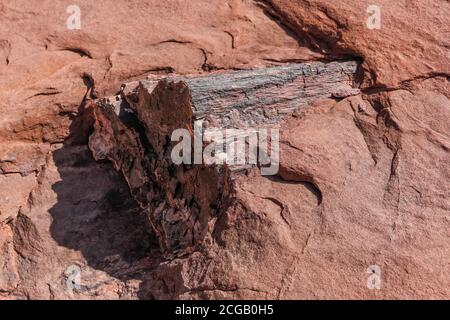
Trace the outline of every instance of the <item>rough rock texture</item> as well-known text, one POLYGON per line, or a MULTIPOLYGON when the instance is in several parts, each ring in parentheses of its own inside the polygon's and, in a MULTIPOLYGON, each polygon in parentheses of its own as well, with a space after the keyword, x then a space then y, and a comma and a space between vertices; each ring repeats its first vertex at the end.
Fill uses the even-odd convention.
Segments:
MULTIPOLYGON (((89 138, 89 147, 97 161, 110 160, 126 179, 133 197, 143 209, 159 242, 163 253, 171 255, 182 255, 197 249, 207 235, 211 233, 209 229, 226 208, 234 191, 231 180, 236 175, 252 168, 251 163, 247 166, 243 163, 223 166, 195 163, 195 138, 203 146, 205 139, 196 132, 195 124, 202 120, 202 131, 210 130, 274 128, 282 125, 284 116, 312 101, 330 96, 345 85, 351 89, 350 85, 354 84, 357 62, 351 62, 290 64, 283 67, 262 68, 248 71, 239 71, 196 77, 169 77, 151 81, 142 81, 133 89, 129 88, 134 84, 123 85, 121 95, 91 103, 86 109, 94 115, 93 133, 89 138), (175 165, 171 156, 178 141, 171 141, 172 131, 186 128, 192 143, 189 147, 189 164, 175 165)), ((245 139, 245 132, 226 135, 229 145, 234 146, 239 134, 245 139)))
POLYGON ((5 299, 214 298, 449 298, 450 168, 449 2, 444 0, 377 1, 382 13, 381 30, 366 29, 367 8, 371 1, 280 0, 176 1, 76 1, 81 8, 82 30, 66 29, 66 3, 47 0, 38 2, 7 0, 0 2, 0 218, 0 297, 5 299), (285 118, 281 126, 280 174, 272 178, 262 177, 256 169, 235 179, 226 209, 212 220, 211 231, 193 252, 171 259, 161 255, 160 245, 121 173, 110 162, 96 162, 87 146, 94 122, 88 107, 81 113, 78 107, 89 105, 89 99, 114 95, 121 83, 170 73, 193 76, 223 69, 246 69, 294 62, 357 59, 362 63, 359 82, 361 93, 340 89, 331 98, 317 101, 285 118), (366 285, 369 265, 381 267, 381 290, 369 290, 366 285), (81 286, 72 290, 67 289, 68 270, 75 265, 81 272, 81 286))
POLYGON ((413 81, 419 81, 429 78, 447 78, 450 72, 449 55, 449 37, 450 27, 448 23, 448 14, 450 10, 450 2, 441 0, 421 1, 413 1, 403 0, 399 1, 381 0, 375 2, 368 0, 359 1, 349 0, 338 1, 316 0, 269 0, 261 1, 268 12, 279 17, 300 37, 304 37, 309 40, 311 46, 328 55, 348 55, 363 58, 363 67, 365 72, 364 87, 403 88, 413 81), (376 5, 380 8, 381 18, 381 29, 368 29, 366 22, 370 15, 367 11, 370 5, 376 5))

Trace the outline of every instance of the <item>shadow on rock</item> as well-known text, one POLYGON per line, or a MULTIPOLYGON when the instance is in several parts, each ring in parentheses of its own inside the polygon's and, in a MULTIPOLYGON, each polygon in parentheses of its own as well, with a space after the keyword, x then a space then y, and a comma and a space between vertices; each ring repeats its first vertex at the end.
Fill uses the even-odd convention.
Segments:
MULTIPOLYGON (((85 121, 90 117, 81 111, 81 116, 76 118, 72 123, 69 136, 61 147, 52 154, 61 179, 51 187, 57 195, 57 203, 49 210, 53 220, 50 230, 52 236, 58 244, 67 248, 81 252, 85 260, 85 264, 94 269, 104 271, 111 277, 124 281, 133 279, 141 280, 150 269, 158 263, 159 257, 156 241, 150 232, 146 220, 136 202, 132 199, 127 185, 121 176, 114 169, 110 163, 98 163, 93 159, 90 151, 87 146, 87 139, 90 133, 89 124, 85 121)), ((147 293, 136 292, 138 298, 150 298, 147 293)))

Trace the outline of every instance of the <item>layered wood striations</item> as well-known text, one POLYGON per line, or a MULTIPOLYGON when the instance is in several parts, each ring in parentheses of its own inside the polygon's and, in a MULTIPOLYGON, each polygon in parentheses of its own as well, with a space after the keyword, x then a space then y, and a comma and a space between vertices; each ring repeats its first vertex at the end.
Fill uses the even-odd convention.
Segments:
MULTIPOLYGON (((222 128, 238 128, 278 124, 284 115, 319 98, 331 97, 333 92, 340 87, 348 87, 354 85, 354 79, 358 63, 354 61, 322 63, 321 62, 294 64, 268 68, 238 71, 195 77, 167 77, 164 81, 173 82, 183 82, 189 90, 191 98, 194 120, 203 119, 209 122, 208 126, 216 126, 222 128)), ((153 88, 156 81, 141 81, 145 88, 153 88)))
POLYGON ((149 225, 158 237, 162 251, 171 257, 196 249, 210 234, 216 218, 227 206, 232 186, 230 168, 223 166, 217 167, 205 165, 175 165, 171 160, 170 156, 174 143, 169 140, 174 129, 184 128, 193 133, 193 122, 201 119, 205 128, 249 128, 278 126, 286 114, 317 99, 331 97, 334 91, 344 86, 350 88, 354 81, 357 65, 354 61, 341 62, 292 64, 276 67, 220 73, 194 77, 171 76, 160 79, 148 79, 123 85, 119 96, 92 102, 88 106, 92 112, 94 120, 94 130, 88 143, 96 160, 111 160, 116 169, 122 172, 133 195, 148 217, 149 225))

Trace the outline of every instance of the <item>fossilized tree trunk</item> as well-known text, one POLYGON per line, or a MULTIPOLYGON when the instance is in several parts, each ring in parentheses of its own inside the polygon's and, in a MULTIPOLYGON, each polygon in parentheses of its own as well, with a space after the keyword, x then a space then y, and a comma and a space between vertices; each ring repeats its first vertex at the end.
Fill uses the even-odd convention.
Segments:
POLYGON ((170 76, 160 79, 148 79, 123 85, 119 96, 89 103, 94 119, 94 131, 89 140, 89 146, 96 160, 111 160, 116 169, 122 172, 129 185, 131 192, 148 216, 148 220, 159 240, 162 251, 171 255, 186 253, 203 241, 214 224, 216 218, 232 199, 232 176, 235 168, 227 166, 174 164, 170 156, 174 144, 170 138, 173 131, 182 128, 187 129, 192 136, 194 121, 202 119, 204 128, 255 128, 279 126, 284 116, 316 99, 356 93, 352 87, 358 63, 352 61, 345 62, 290 64, 284 66, 222 73, 191 77, 170 76))

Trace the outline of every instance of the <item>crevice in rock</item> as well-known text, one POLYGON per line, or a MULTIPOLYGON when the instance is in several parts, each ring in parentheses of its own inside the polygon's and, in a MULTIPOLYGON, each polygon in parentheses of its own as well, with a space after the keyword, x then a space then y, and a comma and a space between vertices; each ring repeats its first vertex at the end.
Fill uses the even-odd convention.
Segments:
POLYGON ((43 92, 39 92, 25 99, 25 101, 33 98, 36 97, 40 96, 44 96, 57 95, 62 93, 63 92, 54 88, 47 88, 48 91, 43 92))
POLYGON ((0 52, 1 54, 3 50, 3 55, 5 60, 5 64, 7 67, 10 63, 11 45, 10 41, 6 40, 0 40, 0 52))
POLYGON ((86 57, 90 59, 93 59, 93 57, 89 50, 84 48, 78 47, 68 47, 59 49, 61 51, 67 51, 75 53, 79 55, 81 56, 79 57, 86 57))
POLYGON ((362 57, 356 52, 347 48, 346 50, 342 50, 336 46, 336 44, 342 36, 341 32, 338 30, 345 28, 345 24, 334 17, 327 7, 323 7, 321 12, 331 21, 336 25, 337 35, 336 37, 330 37, 325 35, 314 26, 309 26, 309 28, 305 28, 305 26, 294 25, 285 17, 271 0, 255 0, 257 5, 261 7, 269 18, 276 22, 292 37, 297 40, 301 47, 307 47, 314 51, 324 55, 326 59, 330 61, 339 59, 345 56, 350 56, 354 59, 362 61, 362 57))
POLYGON ((228 34, 230 36, 231 40, 231 48, 234 49, 236 48, 235 43, 235 37, 232 33, 228 31, 224 31, 224 33, 228 34))
POLYGON ((326 43, 312 37, 310 34, 306 33, 300 35, 292 25, 287 21, 280 16, 276 10, 271 2, 266 0, 255 0, 255 2, 258 6, 262 8, 267 17, 274 21, 290 36, 297 41, 300 47, 307 47, 317 52, 322 53, 329 51, 326 43))
POLYGON ((295 173, 285 169, 281 166, 279 174, 271 179, 281 179, 285 183, 294 183, 303 185, 314 195, 317 200, 317 205, 321 207, 323 200, 323 195, 321 190, 318 185, 313 176, 309 174, 301 173, 301 174, 297 172, 295 173))
POLYGON ((174 39, 169 39, 167 40, 166 40, 158 42, 158 44, 172 43, 181 44, 190 44, 193 42, 180 40, 174 39))
POLYGON ((427 74, 418 76, 408 79, 402 81, 399 86, 395 87, 388 87, 384 85, 375 85, 365 88, 361 89, 362 93, 369 95, 374 95, 387 92, 392 92, 402 90, 408 91, 412 93, 411 86, 416 85, 424 81, 431 79, 442 78, 450 82, 450 74, 444 73, 431 73, 427 74))

